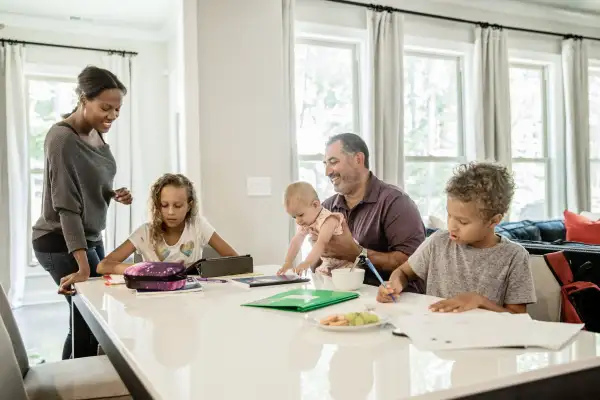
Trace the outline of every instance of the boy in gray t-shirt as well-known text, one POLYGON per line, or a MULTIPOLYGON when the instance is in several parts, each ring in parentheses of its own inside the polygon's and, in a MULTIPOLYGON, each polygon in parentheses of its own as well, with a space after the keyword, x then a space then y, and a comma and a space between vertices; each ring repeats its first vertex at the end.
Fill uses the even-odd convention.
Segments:
POLYGON ((529 254, 522 246, 496 234, 494 229, 507 212, 514 193, 514 181, 509 171, 504 167, 489 163, 471 163, 460 166, 446 186, 448 219, 448 230, 437 231, 426 240, 406 262, 392 273, 388 287, 380 287, 377 299, 381 302, 389 302, 407 286, 409 281, 420 278, 426 282, 426 294, 447 299, 430 306, 433 311, 448 312, 459 312, 479 308, 502 312, 525 313, 527 304, 536 302, 532 276, 529 265, 529 254))

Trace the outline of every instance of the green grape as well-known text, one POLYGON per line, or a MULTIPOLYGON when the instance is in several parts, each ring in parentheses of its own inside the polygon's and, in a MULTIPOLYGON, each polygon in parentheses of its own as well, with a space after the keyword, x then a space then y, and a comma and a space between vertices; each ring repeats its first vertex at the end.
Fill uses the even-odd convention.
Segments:
POLYGON ((348 313, 344 316, 346 320, 348 320, 351 325, 354 320, 359 314, 357 313, 351 312, 353 313, 348 313))
POLYGON ((358 326, 365 325, 365 321, 362 316, 358 316, 354 319, 353 324, 354 326, 358 326))
POLYGON ((379 322, 379 317, 377 315, 373 314, 371 314, 369 318, 369 323, 373 323, 374 324, 379 322))

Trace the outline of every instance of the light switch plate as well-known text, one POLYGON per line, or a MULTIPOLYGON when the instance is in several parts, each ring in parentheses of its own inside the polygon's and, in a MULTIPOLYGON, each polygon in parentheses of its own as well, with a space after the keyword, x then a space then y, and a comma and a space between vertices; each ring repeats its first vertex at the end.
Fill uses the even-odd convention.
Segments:
POLYGON ((252 197, 265 196, 272 196, 271 181, 271 177, 247 177, 247 195, 252 197))

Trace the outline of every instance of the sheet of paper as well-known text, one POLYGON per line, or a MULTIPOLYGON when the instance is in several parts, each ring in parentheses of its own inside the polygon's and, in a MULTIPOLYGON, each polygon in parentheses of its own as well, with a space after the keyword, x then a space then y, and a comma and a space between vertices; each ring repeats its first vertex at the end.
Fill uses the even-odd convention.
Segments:
POLYGON ((583 325, 534 321, 526 314, 515 315, 509 314, 481 313, 443 314, 436 314, 405 316, 397 318, 394 322, 396 332, 404 334, 409 337, 415 346, 421 350, 431 351, 482 348, 520 347, 538 347, 556 350, 562 347, 583 328, 583 325))

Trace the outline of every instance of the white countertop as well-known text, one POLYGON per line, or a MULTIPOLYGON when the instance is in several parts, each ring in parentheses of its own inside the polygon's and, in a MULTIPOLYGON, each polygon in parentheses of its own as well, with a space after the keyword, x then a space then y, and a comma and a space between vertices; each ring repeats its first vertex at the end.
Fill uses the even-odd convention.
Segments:
MULTIPOLYGON (((102 281, 93 279, 76 285, 78 293, 137 375, 155 399, 301 399, 305 400, 344 399, 448 398, 453 396, 479 392, 483 389, 504 386, 600 365, 600 336, 582 331, 573 342, 560 351, 513 349, 442 352, 437 353, 418 351, 409 339, 393 336, 390 328, 359 332, 325 332, 306 322, 305 314, 239 306, 296 287, 313 285, 291 285, 246 289, 223 283, 205 283, 203 292, 156 297, 152 296, 138 297, 124 286, 105 286, 102 281)), ((361 298, 324 309, 328 312, 363 310, 365 304, 376 305, 376 311, 392 316, 406 310, 426 309, 435 299, 427 296, 402 294, 397 304, 379 304, 375 302, 376 288, 365 286, 360 290, 361 298)), ((256 270, 273 272, 275 267, 263 267, 256 270)))

